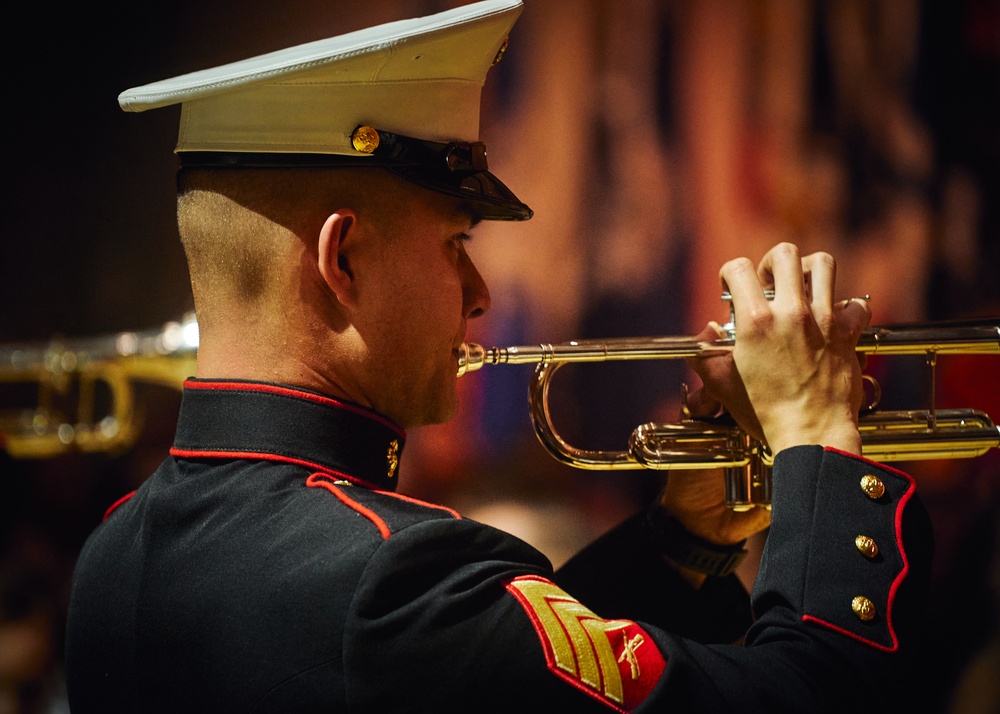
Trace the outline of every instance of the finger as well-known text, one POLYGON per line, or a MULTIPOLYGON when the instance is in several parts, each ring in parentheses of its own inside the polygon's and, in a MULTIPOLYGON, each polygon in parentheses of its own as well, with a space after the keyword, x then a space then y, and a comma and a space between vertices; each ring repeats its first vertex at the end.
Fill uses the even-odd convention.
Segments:
POLYGON ((724 264, 719 272, 724 288, 729 291, 732 298, 732 306, 737 327, 742 322, 746 322, 746 316, 753 314, 760 314, 767 309, 767 301, 762 284, 758 277, 758 273, 748 258, 737 258, 724 264))
POLYGON ((868 296, 850 298, 838 303, 838 322, 853 334, 860 333, 871 321, 872 313, 868 296))
POLYGON ((774 298, 777 302, 801 301, 804 297, 806 284, 803 268, 798 249, 793 243, 780 243, 772 248, 762 259, 757 271, 760 282, 766 284, 773 284, 775 293, 774 298))
POLYGON ((706 325, 698 334, 694 336, 694 340, 700 342, 709 342, 723 338, 726 336, 725 332, 717 322, 713 321, 709 321, 706 325))
POLYGON ((721 412, 722 407, 722 403, 709 395, 704 387, 695 390, 687 395, 685 400, 684 407, 688 416, 696 418, 708 418, 716 416, 721 412))
POLYGON ((810 301, 813 311, 817 315, 821 312, 827 314, 832 310, 836 275, 836 264, 832 256, 822 251, 808 255, 802 259, 803 269, 810 277, 811 294, 810 301))

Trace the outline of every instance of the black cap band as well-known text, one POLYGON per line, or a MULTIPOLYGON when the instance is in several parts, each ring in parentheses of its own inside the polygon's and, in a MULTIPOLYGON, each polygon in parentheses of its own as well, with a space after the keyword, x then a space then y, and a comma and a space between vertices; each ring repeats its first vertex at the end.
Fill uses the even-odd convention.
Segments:
POLYGON ((356 137, 361 129, 374 135, 373 143, 355 155, 296 153, 203 152, 179 152, 181 168, 385 168, 420 186, 463 199, 477 208, 480 218, 488 220, 528 220, 534 212, 518 199, 514 193, 488 170, 485 145, 480 142, 433 142, 359 126, 354 133, 356 137))

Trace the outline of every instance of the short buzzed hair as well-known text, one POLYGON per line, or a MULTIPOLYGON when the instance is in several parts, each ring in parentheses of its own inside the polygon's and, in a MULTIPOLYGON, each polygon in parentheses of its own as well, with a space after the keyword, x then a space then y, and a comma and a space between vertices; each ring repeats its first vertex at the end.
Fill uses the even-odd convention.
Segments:
POLYGON ((370 220, 389 227, 403 214, 405 192, 412 189, 407 181, 382 169, 295 169, 273 168, 249 169, 182 169, 178 175, 178 225, 189 268, 196 304, 199 308, 209 301, 226 300, 249 306, 273 289, 279 289, 272 266, 278 257, 292 248, 295 238, 315 251, 315 241, 327 216, 339 208, 350 208, 370 220))

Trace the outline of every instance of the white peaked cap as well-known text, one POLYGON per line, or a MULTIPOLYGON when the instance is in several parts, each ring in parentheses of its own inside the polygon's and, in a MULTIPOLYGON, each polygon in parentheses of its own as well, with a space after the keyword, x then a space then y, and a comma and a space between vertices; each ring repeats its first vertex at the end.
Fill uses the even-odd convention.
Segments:
POLYGON ((522 10, 521 0, 486 0, 425 17, 393 22, 129 89, 118 95, 121 108, 132 113, 181 103, 179 135, 176 150, 184 165, 221 166, 385 166, 420 184, 482 204, 484 218, 526 219, 532 212, 486 169, 485 147, 478 143, 481 91, 488 72, 506 48, 507 36, 522 10), (358 143, 358 131, 368 140, 358 143))

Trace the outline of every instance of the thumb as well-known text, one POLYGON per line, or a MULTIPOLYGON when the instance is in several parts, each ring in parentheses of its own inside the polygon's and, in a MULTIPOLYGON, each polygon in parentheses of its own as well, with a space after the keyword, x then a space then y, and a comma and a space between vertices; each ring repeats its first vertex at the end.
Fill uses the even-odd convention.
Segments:
POLYGON ((687 416, 698 418, 705 418, 717 416, 720 412, 722 408, 722 403, 710 395, 704 387, 700 387, 686 395, 684 407, 687 416))

